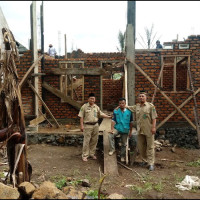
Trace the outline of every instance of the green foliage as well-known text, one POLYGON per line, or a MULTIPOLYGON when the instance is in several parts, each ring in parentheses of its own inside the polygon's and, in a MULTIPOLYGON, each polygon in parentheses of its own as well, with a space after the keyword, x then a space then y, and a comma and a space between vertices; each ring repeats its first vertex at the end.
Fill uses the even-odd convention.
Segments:
POLYGON ((190 162, 186 164, 187 166, 198 167, 200 166, 200 159, 192 162, 190 162))
POLYGON ((161 180, 160 182, 154 185, 154 189, 159 192, 161 192, 163 190, 163 186, 161 180))
POLYGON ((143 187, 141 186, 133 185, 131 189, 137 192, 138 195, 141 195, 146 192, 153 189, 152 184, 153 183, 147 182, 146 182, 143 187))
POLYGON ((55 183, 56 187, 59 189, 61 189, 67 185, 66 182, 66 178, 63 178, 61 179, 55 183))
POLYGON ((154 48, 156 43, 155 42, 155 38, 157 41, 160 37, 156 39, 157 31, 155 34, 154 31, 154 23, 153 25, 152 23, 151 28, 149 28, 145 27, 144 29, 145 33, 144 37, 139 33, 140 38, 138 39, 137 40, 141 46, 145 49, 150 49, 154 48))
MULTIPOLYGON (((98 190, 89 190, 87 193, 88 198, 89 197, 92 197, 94 199, 98 199, 98 190)), ((100 199, 106 199, 106 197, 102 194, 100 194, 100 199)))
POLYGON ((71 186, 76 186, 80 184, 82 181, 83 180, 73 180, 75 181, 70 181, 69 184, 73 185, 71 186))
POLYGON ((117 47, 118 51, 120 52, 124 52, 125 42, 125 33, 122 33, 121 29, 120 31, 119 29, 118 38, 118 43, 119 41, 120 48, 117 47))
POLYGON ((117 80, 121 79, 122 75, 122 73, 116 73, 114 74, 113 75, 113 80, 117 80))
POLYGON ((4 178, 5 177, 3 173, 4 172, 0 172, 0 178, 4 178))
POLYGON ((174 172, 174 177, 176 181, 176 182, 180 182, 185 178, 181 176, 180 176, 175 173, 174 172))

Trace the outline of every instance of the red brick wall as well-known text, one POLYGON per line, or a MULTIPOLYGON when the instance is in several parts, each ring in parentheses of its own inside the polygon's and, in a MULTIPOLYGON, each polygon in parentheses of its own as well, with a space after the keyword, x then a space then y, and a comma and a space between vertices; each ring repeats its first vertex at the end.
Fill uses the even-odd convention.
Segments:
POLYGON ((117 104, 118 106, 118 99, 122 97, 123 93, 123 79, 121 80, 115 80, 107 79, 103 79, 103 108, 106 109, 109 104, 113 105, 117 104))
MULTIPOLYGON (((184 42, 190 44, 190 49, 186 50, 182 50, 178 49, 178 44, 183 42, 174 42, 174 50, 147 50, 140 51, 136 50, 136 62, 147 74, 155 82, 157 81, 161 66, 161 55, 165 56, 168 55, 190 55, 191 70, 194 81, 195 90, 200 87, 200 36, 191 36, 184 42)), ((47 105, 55 117, 58 119, 70 118, 77 119, 78 111, 68 104, 61 102, 61 99, 44 89, 43 90, 44 101, 47 105)), ((91 68, 100 67, 100 61, 113 60, 118 60, 120 61, 124 59, 124 55, 121 53, 101 53, 85 54, 81 51, 81 55, 76 55, 77 58, 69 58, 66 60, 79 60, 84 61, 86 67, 91 68)), ((105 79, 103 82, 103 105, 105 106, 114 102, 118 102, 118 98, 122 96, 123 82, 122 80, 109 80, 105 79)), ((158 113, 158 122, 160 122, 176 109, 157 91, 154 103, 158 113)), ((86 103, 89 92, 94 92, 97 97, 97 103, 99 106, 100 98, 100 76, 85 76, 85 93, 84 98, 86 103)), ((59 89, 59 77, 49 73, 50 69, 58 67, 58 62, 62 59, 45 59, 45 68, 44 73, 46 73, 45 80, 47 83, 59 89)), ((148 92, 149 96, 148 100, 150 101, 154 92, 154 86, 136 69, 136 103, 139 90, 145 90, 148 92)), ((22 89, 22 99, 24 107, 25 115, 33 114, 33 98, 34 94, 26 83, 22 89)), ((30 50, 21 57, 20 62, 17 66, 19 75, 21 79, 31 65, 30 50)), ((189 91, 175 93, 167 90, 166 95, 178 106, 184 102, 191 94, 189 91)), ((186 69, 180 67, 177 70, 177 87, 181 90, 186 87, 186 69)), ((193 100, 192 100, 181 109, 190 120, 194 121, 193 108, 193 100)), ((164 76, 169 78, 164 78, 164 86, 169 88, 172 84, 172 70, 165 69, 164 76), (166 75, 168 71, 170 74, 166 75)), ((182 121, 187 121, 177 112, 169 121, 175 122, 182 121)), ((198 93, 197 98, 198 106, 200 103, 200 94, 198 93)), ((77 91, 81 91, 80 87, 77 91)))

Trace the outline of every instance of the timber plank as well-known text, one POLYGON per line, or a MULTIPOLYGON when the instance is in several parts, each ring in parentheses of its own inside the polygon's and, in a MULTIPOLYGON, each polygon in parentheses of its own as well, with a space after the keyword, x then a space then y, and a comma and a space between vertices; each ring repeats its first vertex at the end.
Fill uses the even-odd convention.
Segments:
POLYGON ((115 175, 119 175, 117 163, 117 159, 116 154, 115 152, 112 156, 109 156, 109 146, 110 146, 108 138, 108 131, 110 130, 111 126, 111 119, 105 118, 104 118, 99 128, 99 131, 103 131, 103 137, 104 153, 104 174, 115 175))
POLYGON ((64 100, 64 102, 66 102, 73 106, 78 110, 80 110, 81 106, 82 105, 78 103, 72 99, 64 95, 62 92, 46 83, 47 82, 43 82, 42 87, 43 87, 48 90, 48 91, 52 93, 58 97, 64 100))
POLYGON ((45 118, 46 116, 46 113, 45 115, 44 113, 45 116, 41 115, 38 117, 34 119, 29 122, 31 126, 32 125, 37 125, 47 119, 45 118))
POLYGON ((57 69, 52 69, 51 68, 50 73, 52 73, 56 75, 106 75, 107 73, 104 69, 100 68, 65 68, 67 69, 55 68, 57 69))

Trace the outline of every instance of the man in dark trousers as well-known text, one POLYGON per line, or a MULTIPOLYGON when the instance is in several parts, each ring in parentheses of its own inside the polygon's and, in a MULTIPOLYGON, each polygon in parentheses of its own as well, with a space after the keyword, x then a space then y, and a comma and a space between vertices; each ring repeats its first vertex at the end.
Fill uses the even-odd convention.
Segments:
POLYGON ((131 111, 125 108, 126 104, 126 99, 124 98, 120 98, 119 101, 119 109, 115 109, 113 113, 113 116, 111 124, 111 132, 110 130, 109 135, 110 151, 109 153, 110 157, 115 151, 115 137, 119 135, 120 135, 121 139, 121 144, 122 142, 121 149, 121 162, 125 162, 126 149, 127 143, 127 138, 132 136, 132 133, 133 119, 131 111))

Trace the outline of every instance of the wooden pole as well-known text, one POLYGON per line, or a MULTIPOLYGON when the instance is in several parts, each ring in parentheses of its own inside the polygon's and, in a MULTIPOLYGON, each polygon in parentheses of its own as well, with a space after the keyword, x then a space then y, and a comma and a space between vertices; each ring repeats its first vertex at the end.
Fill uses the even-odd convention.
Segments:
POLYGON ((65 59, 67 59, 67 41, 66 34, 64 34, 65 46, 65 59))
POLYGON ((29 77, 31 73, 34 68, 42 58, 43 56, 43 55, 39 57, 31 66, 22 79, 19 84, 20 88, 22 88, 24 84, 27 80, 29 77))
MULTIPOLYGON (((41 54, 44 55, 44 20, 43 9, 44 11, 43 6, 43 0, 42 3, 40 7, 40 16, 41 30, 41 54)), ((41 67, 43 71, 44 69, 44 56, 41 61, 41 67)))
MULTIPOLYGON (((161 70, 157 81, 157 85, 159 85, 161 77, 162 77, 164 67, 163 58, 162 56, 161 60, 162 66, 161 65, 161 70)), ((156 94, 157 90, 156 86, 154 92, 151 103, 153 104, 156 94)))
MULTIPOLYGON (((33 64, 38 58, 37 41, 37 26, 36 9, 36 1, 32 1, 32 13, 33 25, 32 29, 33 27, 33 39, 32 37, 33 44, 32 42, 33 46, 31 47, 33 47, 32 52, 33 50, 33 64)), ((35 100, 34 107, 35 105, 34 110, 35 108, 34 112, 37 117, 38 117, 38 111, 39 105, 38 100, 39 102, 37 95, 35 94, 35 100)), ((34 87, 37 93, 39 92, 38 81, 39 83, 38 78, 38 76, 35 76, 34 79, 34 87)), ((38 73, 38 64, 36 64, 34 68, 34 73, 38 73)), ((38 129, 38 126, 37 127, 38 129)))
MULTIPOLYGON (((127 20, 126 39, 126 58, 133 60, 133 62, 135 62, 135 20, 136 2, 134 1, 128 1, 127 14, 127 20)), ((135 103, 135 68, 133 64, 133 63, 127 63, 127 89, 128 95, 127 104, 130 105, 134 105, 135 103)))
POLYGON ((48 113, 49 113, 53 120, 54 120, 58 129, 60 126, 55 118, 45 103, 37 92, 33 86, 30 82, 29 80, 28 83, 31 88, 40 100, 48 113))

